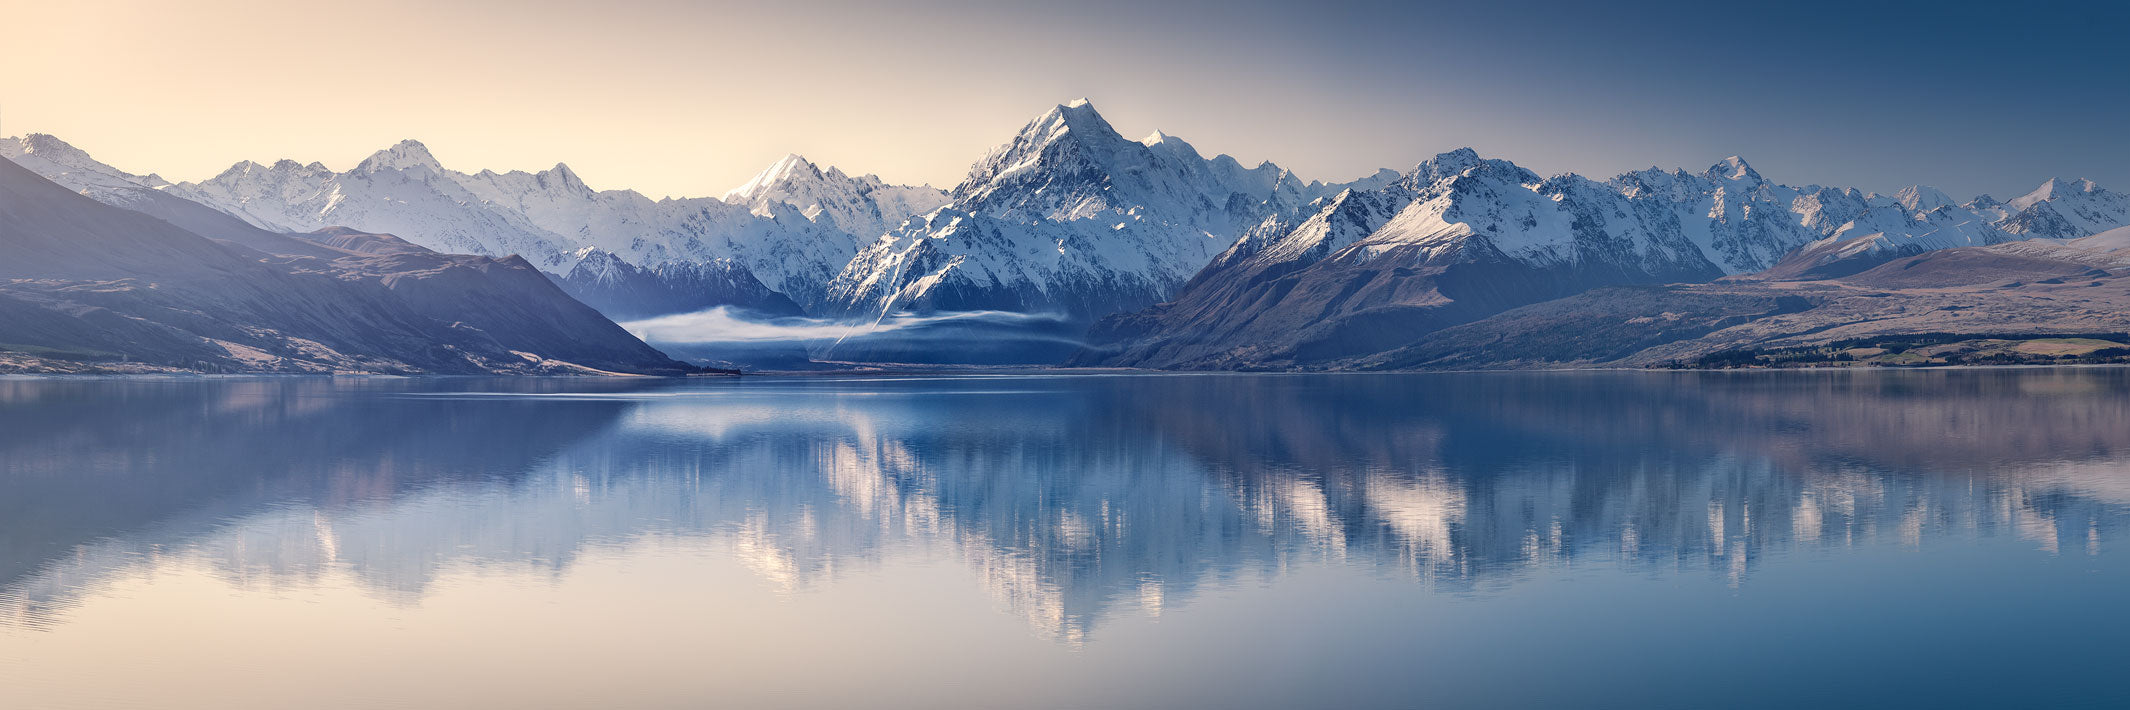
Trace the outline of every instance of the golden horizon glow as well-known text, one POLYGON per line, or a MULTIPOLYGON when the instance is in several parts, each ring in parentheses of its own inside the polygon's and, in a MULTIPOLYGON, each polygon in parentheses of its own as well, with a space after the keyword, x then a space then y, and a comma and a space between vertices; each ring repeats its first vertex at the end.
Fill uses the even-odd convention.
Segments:
POLYGON ((1161 130, 1248 164, 1270 159, 1308 179, 1345 181, 1466 146, 1547 175, 1571 170, 1597 179, 1652 166, 1698 170, 1727 155, 1744 155, 1771 180, 1891 192, 1912 184, 1934 185, 1957 197, 2022 194, 2049 177, 2088 177, 2107 185, 2130 185, 2115 145, 2112 38, 2126 13, 2099 5, 2076 10, 2077 22, 1980 10, 1932 13, 1842 6, 1847 22, 1830 24, 1813 12, 1686 5, 1667 11, 1622 12, 1608 4, 1553 2, 1532 7, 1446 2, 1220 0, 1024 2, 807 0, 781 3, 664 0, 293 3, 250 0, 0 0, 10 32, 0 56, 0 135, 49 132, 120 168, 184 181, 210 177, 240 160, 321 162, 341 170, 407 137, 423 141, 452 169, 539 170, 564 161, 598 189, 633 188, 651 196, 719 196, 787 153, 893 182, 951 187, 975 160, 1052 104, 1088 96, 1127 138, 1161 130), (1887 82, 1852 80, 1893 71, 1906 86, 2022 86, 2019 100, 1977 104, 1959 92, 1887 91, 1887 82), (1947 56, 1942 46, 1981 48, 1947 56))
MULTIPOLYGON (((861 5, 817 11, 801 29, 791 16, 743 5, 708 9, 683 5, 457 4, 444 8, 392 1, 321 9, 223 0, 201 4, 125 2, 31 3, 5 11, 22 30, 0 47, 0 82, 0 135, 52 134, 121 169, 183 182, 209 178, 241 160, 319 162, 340 171, 405 138, 420 140, 453 170, 539 170, 566 162, 597 189, 636 189, 650 196, 719 196, 787 153, 893 182, 951 187, 983 153, 1053 104, 1087 94, 1131 138, 1154 130, 1153 111, 1135 110, 1173 81, 1112 81, 1093 68, 1020 76, 1000 66, 954 66, 966 50, 869 34, 876 10, 861 5), (952 72, 969 77, 972 88, 938 82, 952 72)), ((1205 137, 1220 131, 1160 124, 1214 154, 1205 137)), ((1307 175, 1316 179, 1349 179, 1372 172, 1372 166, 1349 175, 1307 175)), ((1247 162, 1270 158, 1290 167, 1287 156, 1237 155, 1247 162)))

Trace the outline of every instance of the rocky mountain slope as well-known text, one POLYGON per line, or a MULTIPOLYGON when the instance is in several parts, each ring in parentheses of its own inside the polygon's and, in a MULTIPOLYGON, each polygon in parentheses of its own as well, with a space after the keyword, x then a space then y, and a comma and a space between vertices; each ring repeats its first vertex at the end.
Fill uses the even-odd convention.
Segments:
MULTIPOLYGON (((123 202, 140 196, 115 182, 80 193, 42 177, 11 160, 0 160, 0 266, 0 369, 40 371, 122 371, 484 373, 686 372, 689 368, 664 356, 564 294, 524 260, 449 255, 402 249, 367 255, 316 241, 254 231, 218 242, 147 214, 98 202, 92 195, 123 202)), ((345 233, 317 235, 324 240, 348 240, 345 233)), ((386 237, 353 240, 385 244, 386 237)), ((90 180, 76 171, 70 181, 90 180)))
MULTIPOLYGON (((629 302, 644 307, 655 293, 689 291, 691 266, 710 265, 742 281, 757 281, 794 301, 813 304, 862 244, 911 215, 943 204, 945 195, 928 187, 889 186, 873 176, 853 177, 788 156, 724 200, 712 198, 651 199, 631 190, 593 190, 564 163, 540 172, 461 172, 445 168, 423 144, 409 140, 377 153, 346 172, 284 159, 270 166, 245 161, 206 181, 167 186, 166 192, 213 207, 270 231, 303 232, 333 225, 393 234, 436 251, 493 256, 521 255, 545 272, 566 277, 589 248, 650 274, 677 274, 676 282, 644 285, 629 302)), ((782 309, 781 298, 764 301, 730 301, 717 304, 767 310, 782 309)), ((674 304, 661 312, 682 311, 701 298, 674 304)))
POLYGON ((1847 342, 1811 364, 1838 364, 1884 354, 1875 341, 1908 341, 1917 336, 1951 345, 1980 340, 2019 342, 2098 334, 2130 334, 2130 227, 2075 240, 2042 239, 1936 251, 1900 258, 1858 273, 1820 280, 1745 279, 1699 284, 1606 288, 1520 308, 1430 334, 1399 348, 1324 365, 1336 369, 1391 369, 1705 365, 1731 353, 1796 350, 1847 342))
POLYGON ((946 193, 929 186, 905 186, 889 184, 872 174, 852 178, 833 166, 825 169, 796 154, 788 154, 740 186, 728 192, 722 198, 725 203, 745 206, 757 216, 774 217, 784 204, 797 208, 806 218, 866 240, 884 234, 909 217, 929 212, 947 203, 946 193))
MULTIPOLYGON (((740 319, 809 316, 860 328, 901 318, 1003 312, 1046 324, 1010 350, 1027 362, 1051 363, 1074 351, 1071 364, 1196 369, 1344 368, 1383 360, 1445 331, 1518 309, 1613 287, 1711 284, 1674 293, 1737 295, 1755 308, 1781 300, 1786 283, 1838 284, 1904 259, 1945 251, 2081 238, 2130 223, 2130 197, 2082 180, 2053 180, 2008 201, 1985 195, 1963 202, 1923 185, 1884 195, 1848 188, 1777 183, 1734 156, 1700 171, 1645 169, 1599 181, 1570 173, 1548 177, 1465 149, 1340 185, 1305 181, 1269 162, 1250 168, 1225 155, 1206 158, 1187 142, 1159 131, 1130 141, 1084 100, 1054 106, 986 155, 950 190, 892 185, 788 155, 721 198, 650 199, 631 190, 593 190, 565 164, 541 172, 461 172, 445 168, 422 144, 407 140, 340 172, 316 163, 240 163, 210 180, 179 184, 111 169, 46 135, 0 141, 0 152, 83 194, 255 252, 338 262, 352 250, 375 256, 412 249, 520 256, 567 292, 618 320, 711 310, 740 319), (398 234, 391 243, 362 235, 398 234)), ((952 362, 955 354, 841 342, 836 359, 952 362)), ((984 339, 1014 336, 985 327, 984 339)))
POLYGON ((862 250, 830 285, 827 313, 871 318, 897 312, 996 310, 1055 313, 1087 320, 1165 300, 1205 263, 1249 229, 1267 219, 1291 214, 1316 198, 1347 186, 1304 182, 1270 162, 1247 168, 1225 155, 1205 159, 1186 142, 1158 131, 1140 142, 1123 138, 1085 99, 1051 108, 971 167, 968 176, 949 193, 949 205, 912 220, 862 250))
POLYGON ((1933 188, 1912 187, 1886 197, 1846 188, 1790 187, 1767 180, 1738 157, 1729 158, 1698 174, 1650 169, 1599 182, 1571 174, 1545 178, 1464 149, 1435 157, 1383 188, 1348 191, 1318 200, 1291 221, 1267 220, 1209 263, 1172 302, 1107 319, 1093 330, 1095 346, 1075 356, 1075 364, 1205 369, 1323 367, 1402 348, 1435 332, 1515 308, 1606 286, 1704 282, 1719 278, 1824 279, 1856 274, 1897 259, 1936 250, 2002 244, 2043 236, 2079 236, 2130 222, 2130 200, 2086 182, 2053 181, 2007 204, 1984 196, 1960 205, 1933 188))
POLYGON ((573 256, 576 263, 556 280, 569 294, 618 322, 676 313, 684 313, 743 303, 751 314, 769 317, 803 315, 803 309, 788 297, 762 284, 748 269, 729 259, 697 261, 669 261, 647 268, 633 264, 597 247, 586 247, 573 256))

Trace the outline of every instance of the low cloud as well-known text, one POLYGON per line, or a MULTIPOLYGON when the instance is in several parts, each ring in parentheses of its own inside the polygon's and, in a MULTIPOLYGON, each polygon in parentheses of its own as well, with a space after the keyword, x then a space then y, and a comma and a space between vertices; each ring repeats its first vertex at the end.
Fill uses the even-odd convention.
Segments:
POLYGON ((1064 322, 1060 316, 999 311, 969 311, 928 315, 894 314, 874 322, 852 322, 803 317, 757 318, 737 309, 718 307, 698 312, 670 315, 622 323, 626 330, 649 343, 676 345, 704 345, 728 343, 828 343, 943 325, 980 325, 1048 329, 1064 322))

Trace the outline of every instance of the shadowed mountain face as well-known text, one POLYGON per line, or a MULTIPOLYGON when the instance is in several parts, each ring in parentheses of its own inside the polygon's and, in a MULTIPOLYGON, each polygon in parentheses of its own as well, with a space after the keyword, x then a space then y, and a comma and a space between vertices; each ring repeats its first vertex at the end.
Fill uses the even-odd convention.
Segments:
MULTIPOLYGON (((1628 360, 1637 353, 1789 310, 1761 308, 1795 287, 1670 289, 1655 297, 1685 311, 1642 311, 1636 287, 1602 292, 1572 304, 1546 304, 1598 289, 1739 280, 1839 283, 1890 262, 1940 251, 2084 237, 2130 224, 2130 198, 2086 180, 2053 180, 2006 202, 1984 195, 1962 203, 1936 189, 1914 185, 1887 196, 1851 188, 1777 184, 1734 155, 1696 173, 1648 168, 1600 181, 1569 173, 1547 177, 1464 148, 1440 154, 1402 174, 1389 169, 1348 183, 1307 182, 1269 162, 1250 168, 1161 132, 1130 141, 1084 100, 1054 106, 979 160, 951 191, 895 186, 787 156, 724 198, 651 199, 630 191, 594 191, 564 164, 540 173, 448 170, 418 141, 398 143, 345 172, 293 162, 241 163, 205 182, 180 184, 119 171, 48 135, 0 139, 0 155, 108 205, 133 209, 224 243, 267 254, 342 260, 341 237, 305 240, 278 233, 346 226, 445 251, 528 259, 571 296, 620 321, 724 311, 774 319, 813 315, 879 331, 900 318, 1006 312, 1066 323, 1065 328, 996 328, 952 340, 1016 340, 1004 347, 842 344, 812 357, 872 362, 1073 365, 1215 370, 1537 366, 1628 360), (1436 334, 1527 306, 1558 314, 1594 309, 1627 319, 1680 320, 1633 336, 1582 334, 1564 343, 1503 336, 1534 348, 1433 355, 1436 334), (1711 316, 1686 302, 1709 296, 1711 316)), ((250 370, 338 368, 429 371, 471 356, 474 369, 515 369, 514 356, 543 372, 607 368, 576 359, 628 360, 619 350, 555 352, 556 340, 504 338, 502 322, 452 319, 509 342, 468 357, 461 352, 400 363, 370 362, 337 346, 302 366, 287 347, 234 355, 250 370)), ((126 333, 100 345, 155 342, 160 351, 175 347, 146 333, 126 333)), ((499 289, 529 304, 551 298, 521 283, 499 289)), ((1863 313, 1855 301, 1819 313, 1863 313)), ((54 334, 71 326, 54 320, 35 327, 54 334)), ((108 358, 111 351, 91 348, 75 355, 108 358)), ((694 353, 701 343, 659 343, 694 353)))
POLYGON ((1 623, 64 623, 67 597, 141 563, 148 548, 164 561, 202 554, 232 575, 303 581, 342 567, 380 596, 412 604, 455 562, 550 576, 587 552, 649 538, 728 549, 777 587, 823 587, 923 546, 959 562, 1008 610, 1047 636, 1082 643, 1122 609, 1185 605, 1204 588, 1321 563, 1362 564, 1448 591, 1496 590, 1550 564, 1615 565, 1662 575, 1703 571, 1747 585, 1764 558, 1797 548, 1890 544, 2001 533, 2054 552, 2115 543, 2130 506, 2130 371, 2092 369, 1795 373, 1641 373, 699 381, 238 380, 234 381, 0 381, 0 475, 11 528, 0 575, 1 623))
POLYGON ((789 155, 722 200, 712 197, 653 199, 629 190, 593 190, 565 164, 541 172, 463 172, 446 168, 418 141, 406 141, 376 153, 349 171, 337 172, 320 165, 284 160, 269 166, 245 161, 206 181, 168 186, 169 192, 273 230, 301 232, 334 225, 392 234, 438 251, 499 257, 521 255, 590 301, 624 307, 610 316, 622 318, 696 310, 702 302, 766 311, 817 304, 826 285, 862 245, 908 217, 943 203, 944 195, 932 188, 888 185, 872 175, 853 177, 789 155), (631 288, 618 300, 612 283, 579 292, 570 276, 588 250, 644 273, 667 276, 701 266, 716 272, 712 286, 745 283, 750 287, 694 291, 688 273, 631 288), (675 301, 654 300, 678 291, 675 301))
POLYGON ((870 319, 903 311, 920 312, 997 310, 1060 314, 1084 324, 1114 312, 1140 309, 1174 295, 1176 288, 1246 230, 1268 218, 1287 216, 1312 200, 1348 187, 1380 184, 1381 177, 1337 185, 1307 182, 1270 162, 1247 168, 1225 154, 1207 158, 1181 139, 1158 132, 1138 142, 1122 137, 1085 99, 1055 106, 974 164, 945 207, 916 216, 862 247, 829 285, 824 314, 870 319))
MULTIPOLYGON (((113 207, 68 190, 8 161, 0 161, 0 248, 9 253, 0 272, 0 368, 61 371, 178 369, 223 372, 681 372, 687 370, 568 296, 520 259, 453 256, 402 247, 367 255, 292 236, 269 234, 153 192, 133 202, 215 234, 218 242, 141 212, 113 207)), ((372 237, 369 246, 392 243, 372 237)), ((348 240, 345 233, 320 238, 348 240)))
POLYGON ((1089 335, 1095 345, 1073 357, 1074 364, 1189 369, 1316 369, 1320 368, 1544 365, 1572 353, 1585 360, 1608 361, 1647 347, 1728 327, 1736 288, 1671 290, 1638 304, 1620 294, 1649 294, 1651 289, 1615 289, 1579 297, 1592 289, 1737 279, 1819 281, 1849 277, 1902 258, 1949 249, 1972 249, 2046 237, 2081 237, 2130 222, 2130 199, 2084 181, 2053 181, 2008 204, 1982 197, 1962 206, 1932 188, 1911 187, 1892 197, 1818 186, 1790 187, 1769 181, 1734 156, 1699 174, 1645 170, 1598 182, 1570 174, 1544 178, 1509 163, 1460 149, 1426 161, 1395 182, 1368 190, 1351 190, 1313 202, 1294 219, 1266 219, 1198 273, 1171 302, 1104 320, 1089 335), (1622 318, 1664 320, 1677 314, 1651 307, 1704 293, 1716 294, 1708 320, 1660 326, 1655 333, 1589 333, 1568 321, 1575 338, 1549 342, 1531 328, 1514 329, 1516 345, 1467 354, 1471 339, 1455 337, 1439 357, 1431 354, 1436 333, 1526 306, 1573 322, 1572 310, 1601 308, 1622 318), (1573 296, 1577 306, 1544 303, 1573 296), (1391 351, 1426 350, 1417 358, 1391 351))
POLYGON ((1396 183, 1368 192, 1349 191, 1312 204, 1299 221, 1268 220, 1201 271, 1173 302, 1106 320, 1090 336, 1099 346, 1079 355, 1077 363, 1205 369, 1281 369, 1387 350, 1426 334, 1521 305, 1569 295, 1601 285, 1707 280, 1722 275, 1663 203, 1631 200, 1610 188, 1572 175, 1547 180, 1504 160, 1485 160, 1463 149, 1424 162, 1396 183))
POLYGON ((588 247, 575 255, 577 263, 554 280, 574 297, 618 322, 678 313, 691 313, 728 305, 769 317, 803 315, 803 310, 789 298, 765 286, 746 269, 731 260, 673 261, 646 268, 631 264, 610 253, 588 247))
POLYGON ((1696 362, 1700 358, 1739 350, 1813 347, 1865 339, 1924 334, 2037 337, 2130 332, 2130 257, 2108 233, 2072 241, 2038 240, 1924 252, 1839 278, 1797 281, 1766 279, 1727 280, 1706 284, 1602 289, 1510 311, 1420 337, 1410 344, 1381 353, 1318 364, 1330 368, 1391 369, 1623 366, 1634 367, 1696 362))

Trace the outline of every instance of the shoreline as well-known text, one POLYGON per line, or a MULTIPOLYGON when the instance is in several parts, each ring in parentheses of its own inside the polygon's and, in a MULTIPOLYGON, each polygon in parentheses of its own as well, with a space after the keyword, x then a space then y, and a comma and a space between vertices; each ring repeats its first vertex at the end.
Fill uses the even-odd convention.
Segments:
POLYGON ((1405 375, 1595 373, 1750 373, 1803 372, 1808 373, 1973 370, 2127 368, 2130 363, 2078 363, 2032 364, 1951 364, 1904 366, 1823 366, 1734 368, 1584 367, 1397 370, 1172 370, 1129 368, 1091 368, 1028 366, 886 366, 843 369, 749 371, 736 374, 643 375, 637 374, 484 374, 302 373, 113 372, 0 372, 0 380, 174 380, 245 379, 476 379, 613 381, 768 378, 773 379, 799 379, 865 376, 892 377, 945 376, 986 377, 1067 376, 1297 376, 1322 375, 1393 376, 1405 375))

